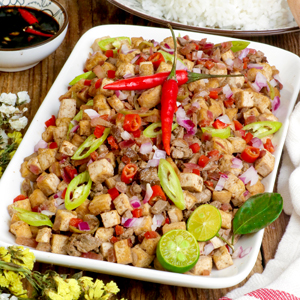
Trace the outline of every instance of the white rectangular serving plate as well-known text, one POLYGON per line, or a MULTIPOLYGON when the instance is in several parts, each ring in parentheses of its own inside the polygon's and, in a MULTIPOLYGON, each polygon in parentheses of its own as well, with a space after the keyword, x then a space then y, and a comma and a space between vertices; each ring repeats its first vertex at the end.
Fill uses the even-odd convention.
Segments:
MULTIPOLYGON (((123 25, 105 25, 91 28, 81 37, 44 100, 26 133, 24 138, 0 182, 1 199, 0 206, 0 246, 9 246, 15 244, 15 238, 9 231, 10 218, 6 208, 19 193, 22 180, 19 170, 24 158, 33 153, 34 146, 40 139, 45 126, 44 122, 53 115, 57 115, 60 103, 58 97, 67 91, 68 84, 75 76, 82 74, 85 62, 91 49, 90 48, 95 39, 105 36, 118 37, 116 36, 142 37, 149 39, 154 39, 160 42, 166 37, 170 36, 170 29, 123 25)), ((154 270, 89 259, 32 250, 38 261, 46 263, 61 265, 69 267, 115 275, 141 280, 186 287, 215 289, 233 286, 245 279, 251 271, 256 261, 263 237, 263 229, 260 232, 242 237, 236 246, 241 246, 245 249, 252 246, 250 253, 241 259, 234 259, 234 265, 223 270, 213 270, 210 276, 195 276, 154 270)), ((295 104, 300 86, 300 58, 293 53, 271 46, 254 42, 248 47, 263 51, 271 64, 276 66, 279 71, 284 87, 281 92, 281 105, 278 117, 283 124, 273 141, 276 146, 275 156, 276 158, 274 171, 263 181, 267 192, 272 192, 275 181, 281 154, 287 132, 289 122, 288 118, 295 104)), ((199 33, 176 30, 176 35, 181 34, 181 36, 188 34, 192 39, 199 40, 205 38, 210 42, 217 43, 236 39, 199 33)))

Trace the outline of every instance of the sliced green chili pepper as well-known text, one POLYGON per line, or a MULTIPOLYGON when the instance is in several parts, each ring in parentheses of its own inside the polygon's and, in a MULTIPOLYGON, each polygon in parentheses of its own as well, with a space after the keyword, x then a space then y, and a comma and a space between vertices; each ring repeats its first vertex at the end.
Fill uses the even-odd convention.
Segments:
POLYGON ((261 138, 265 137, 276 132, 281 128, 282 124, 281 122, 273 121, 260 121, 262 122, 257 122, 251 123, 247 125, 242 128, 244 130, 251 130, 254 137, 261 138))
POLYGON ((138 47, 140 51, 141 49, 141 52, 144 48, 153 47, 154 46, 153 43, 146 41, 144 41, 140 43, 138 47))
POLYGON ((247 48, 250 43, 251 42, 241 41, 231 41, 231 42, 233 46, 231 48, 232 52, 237 52, 242 50, 246 48, 247 48))
POLYGON ((109 38, 102 40, 99 41, 98 44, 100 48, 102 51, 106 51, 111 49, 111 45, 116 49, 113 49, 114 54, 118 52, 117 51, 121 46, 121 40, 128 40, 128 41, 131 46, 131 39, 128 37, 118 37, 114 38, 109 38))
POLYGON ((270 97, 272 101, 275 97, 275 91, 273 86, 268 82, 267 83, 270 90, 269 94, 270 92, 270 97))
POLYGON ((71 86, 75 84, 82 79, 92 79, 96 77, 96 74, 94 72, 90 71, 87 72, 82 74, 75 77, 69 84, 70 86, 71 84, 71 86))
POLYGON ((164 159, 160 159, 158 170, 158 176, 160 180, 161 185, 164 191, 167 195, 179 209, 184 210, 185 208, 185 202, 183 192, 181 186, 180 181, 176 173, 170 163, 164 159))
POLYGON ((177 97, 177 101, 181 101, 185 99, 189 96, 189 92, 190 93, 186 84, 182 87, 184 88, 184 93, 183 95, 179 95, 178 93, 177 97))
MULTIPOLYGON (((78 121, 78 122, 82 119, 83 115, 83 110, 80 110, 77 114, 73 119, 72 121, 78 121)), ((71 130, 74 126, 70 121, 68 130, 67 134, 67 138, 69 138, 69 134, 71 130)))
POLYGON ((53 225, 53 224, 49 218, 49 217, 41 213, 33 212, 17 207, 14 207, 14 211, 15 209, 18 213, 19 212, 18 216, 21 220, 30 225, 35 226, 44 226, 44 225, 52 227, 53 225))
POLYGON ((73 178, 71 182, 69 183, 65 196, 65 205, 66 209, 71 210, 76 208, 82 204, 87 198, 89 194, 91 188, 92 182, 88 171, 86 171, 82 173, 73 178), (87 185, 83 184, 85 185, 77 186, 87 181, 87 185), (70 200, 70 195, 72 191, 73 192, 73 196, 70 200))
POLYGON ((92 106, 93 106, 93 100, 92 99, 88 101, 85 105, 92 106))
POLYGON ((88 137, 79 147, 72 157, 71 158, 71 159, 76 160, 80 160, 86 158, 93 152, 97 149, 99 148, 99 146, 103 144, 103 143, 106 139, 110 131, 110 128, 106 128, 103 133, 103 134, 100 138, 96 139, 95 135, 93 134, 88 137), (90 148, 89 149, 86 153, 81 155, 81 154, 86 148, 90 148))
POLYGON ((128 110, 124 109, 120 111, 120 113, 125 115, 132 114, 137 114, 141 117, 145 117, 153 115, 159 115, 159 111, 156 109, 150 111, 144 112, 142 112, 138 110, 128 110))
MULTIPOLYGON (((162 134, 162 130, 156 131, 155 130, 162 127, 162 123, 160 122, 155 122, 157 123, 153 123, 146 128, 143 132, 143 135, 150 138, 155 138, 160 134, 162 134)), ((177 123, 176 123, 174 124, 172 124, 172 131, 179 126, 178 125, 177 123)))
MULTIPOLYGON (((163 56, 166 62, 168 62, 168 61, 172 63, 173 63, 174 57, 174 55, 168 53, 162 50, 157 51, 160 52, 163 56)), ((185 65, 183 61, 181 59, 177 58, 178 62, 179 61, 184 65, 185 65)))
POLYGON ((227 127, 223 129, 216 129, 212 127, 201 127, 202 131, 210 133, 212 137, 218 137, 224 139, 228 138, 230 136, 231 132, 229 125, 228 127, 227 127))

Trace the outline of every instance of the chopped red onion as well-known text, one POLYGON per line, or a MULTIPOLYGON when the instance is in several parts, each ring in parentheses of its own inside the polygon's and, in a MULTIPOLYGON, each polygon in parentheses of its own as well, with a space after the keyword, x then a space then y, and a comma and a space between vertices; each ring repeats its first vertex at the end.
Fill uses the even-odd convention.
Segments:
POLYGON ((214 250, 214 245, 210 242, 208 243, 204 246, 203 255, 207 256, 208 255, 214 250))
POLYGON ((257 92, 261 91, 260 90, 259 86, 254 82, 255 83, 248 82, 248 83, 253 90, 257 92))
POLYGON ((231 124, 231 122, 228 116, 226 114, 224 115, 223 115, 219 117, 215 118, 226 124, 231 124))
POLYGON ((79 124, 80 123, 76 120, 72 120, 71 123, 74 127, 75 126, 79 124))
POLYGON ((142 223, 144 219, 144 217, 138 218, 126 218, 122 217, 121 223, 124 227, 128 228, 133 227, 140 227, 140 226, 142 223))
POLYGON ((232 163, 231 168, 233 168, 242 169, 243 167, 243 165, 242 160, 239 159, 235 157, 232 159, 232 163))
POLYGON ((142 154, 147 154, 151 152, 152 150, 152 143, 150 142, 146 142, 148 143, 143 143, 140 147, 139 153, 140 152, 142 154))
POLYGON ((119 90, 116 90, 115 93, 117 97, 121 100, 124 100, 128 98, 128 95, 119 90))
POLYGON ((193 144, 193 135, 191 134, 185 134, 183 137, 183 138, 189 145, 193 144))
POLYGON ((276 113, 280 106, 280 98, 277 96, 275 96, 272 102, 272 112, 275 116, 276 114, 276 113))
POLYGON ((228 178, 228 176, 224 174, 221 174, 219 179, 215 188, 216 191, 222 191, 224 187, 225 183, 228 178))
POLYGON ((77 131, 79 127, 79 125, 75 125, 70 131, 70 133, 73 133, 77 131))
POLYGON ((60 204, 58 207, 57 205, 57 210, 66 210, 65 204, 64 203, 60 204))
POLYGON ((153 219, 152 217, 152 222, 153 226, 152 224, 151 227, 152 231, 154 231, 159 227, 161 227, 163 222, 164 222, 165 218, 162 214, 156 214, 158 215, 154 215, 153 219))
POLYGON ((131 73, 128 73, 124 75, 123 78, 126 79, 133 77, 135 77, 135 75, 131 73))
POLYGON ((47 142, 45 142, 45 141, 41 139, 34 147, 34 152, 37 152, 39 148, 40 149, 46 149, 48 146, 47 142))
POLYGON ((93 119, 101 116, 93 109, 87 109, 83 111, 91 118, 89 119, 93 119))
POLYGON ((160 44, 156 41, 154 41, 152 42, 154 47, 156 47, 160 44))
POLYGON ((54 194, 53 198, 54 196, 54 199, 60 198, 63 192, 64 191, 59 191, 58 193, 54 194))
POLYGON ((133 64, 139 59, 140 55, 136 55, 131 61, 131 64, 133 64))
POLYGON ((54 205, 57 207, 64 203, 64 199, 60 198, 56 198, 54 205))
POLYGON ((272 79, 269 83, 274 87, 277 85, 277 81, 274 79, 272 79))
POLYGON ((174 53, 174 49, 172 49, 166 42, 163 46, 162 44, 160 48, 164 51, 168 53, 173 55, 174 53))
POLYGON ((257 183, 258 179, 259 179, 258 176, 257 172, 253 166, 252 166, 246 170, 243 174, 239 176, 239 179, 242 180, 245 185, 249 183, 250 181, 250 186, 252 186, 257 183))
POLYGON ((244 58, 248 55, 249 51, 249 50, 250 49, 246 48, 244 49, 243 49, 238 57, 239 59, 243 60, 243 58, 244 58))
POLYGON ((179 60, 177 60, 176 65, 176 70, 186 70, 187 72, 188 69, 184 63, 183 63, 179 60))
POLYGON ((157 167, 159 164, 159 159, 153 159, 149 160, 146 166, 146 168, 153 167, 157 167))
POLYGON ((141 205, 140 201, 137 196, 133 196, 133 197, 129 199, 129 200, 131 204, 134 209, 139 208, 141 205))
POLYGON ((233 67, 234 61, 231 59, 229 58, 225 60, 226 65, 230 67, 233 67))
POLYGON ((202 57, 203 53, 203 51, 197 51, 197 58, 199 61, 202 57))
POLYGON ((273 76, 276 81, 277 81, 281 84, 283 84, 281 79, 280 78, 278 74, 277 74, 273 76))
POLYGON ((238 258, 243 251, 243 249, 241 245, 239 248, 238 246, 237 250, 236 248, 233 254, 232 253, 232 257, 233 259, 238 258))
POLYGON ((240 255, 238 256, 241 258, 245 257, 246 256, 251 252, 252 248, 253 247, 249 247, 245 249, 244 249, 240 255))
POLYGON ((78 229, 81 231, 89 231, 90 229, 90 227, 88 223, 86 222, 80 222, 78 225, 78 229))
POLYGON ((235 250, 232 256, 233 259, 238 258, 242 258, 249 254, 251 252, 252 248, 253 247, 249 247, 245 249, 244 250, 242 246, 239 247, 239 248, 235 250))
POLYGON ((133 140, 129 140, 127 141, 123 141, 119 143, 119 147, 122 149, 132 147, 135 143, 135 141, 133 140))
POLYGON ((55 213, 48 210, 42 210, 41 213, 47 216, 51 216, 55 215, 55 213))
POLYGON ((93 161, 94 160, 90 159, 87 164, 88 167, 92 162, 93 164, 93 161))
POLYGON ((259 90, 259 91, 264 87, 268 87, 267 81, 266 77, 262 74, 263 73, 257 72, 255 80, 255 84, 258 86, 259 90))
POLYGON ((166 151, 162 150, 156 149, 154 154, 153 159, 157 159, 157 160, 161 159, 165 159, 166 157, 166 151))
POLYGON ((186 129, 188 134, 192 134, 192 135, 196 134, 197 127, 195 125, 186 115, 186 114, 185 110, 181 107, 179 107, 176 113, 176 117, 177 121, 178 124, 186 129))
POLYGON ((204 97, 208 95, 208 92, 206 91, 201 91, 199 95, 202 97, 204 97))
POLYGON ((257 69, 263 69, 263 66, 258 64, 252 63, 250 64, 248 64, 248 69, 254 68, 257 69))
POLYGON ((121 134, 121 138, 122 136, 123 140, 127 140, 126 141, 131 139, 132 137, 130 133, 126 131, 123 131, 121 134))
POLYGON ((250 192, 247 190, 243 193, 244 197, 247 197, 248 196, 250 192))
POLYGON ((132 49, 128 48, 129 47, 125 44, 122 44, 121 49, 120 48, 121 53, 126 54, 130 53, 136 50, 132 49))
POLYGON ((149 183, 147 183, 146 186, 146 192, 145 197, 143 201, 144 204, 148 202, 150 199, 153 193, 153 191, 149 183))
POLYGON ((233 96, 233 93, 229 85, 227 83, 223 88, 222 90, 225 95, 227 99, 233 96))
POLYGON ((201 73, 201 69, 199 68, 194 68, 191 70, 195 73, 199 73, 200 74, 201 73))
POLYGON ((193 163, 184 163, 184 166, 187 168, 192 170, 195 169, 202 171, 204 169, 202 168, 198 165, 193 163))
POLYGON ((263 142, 261 141, 262 140, 256 137, 255 137, 251 139, 252 146, 260 149, 264 149, 263 144, 263 142))

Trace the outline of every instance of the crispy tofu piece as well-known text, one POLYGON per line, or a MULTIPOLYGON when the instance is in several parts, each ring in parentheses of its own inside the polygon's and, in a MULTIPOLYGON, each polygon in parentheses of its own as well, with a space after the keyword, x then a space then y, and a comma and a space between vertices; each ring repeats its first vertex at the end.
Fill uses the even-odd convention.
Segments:
POLYGON ((163 267, 158 260, 156 256, 154 260, 154 265, 153 263, 154 267, 154 269, 162 271, 167 271, 167 270, 163 268, 163 267))
POLYGON ((147 76, 152 75, 154 74, 154 70, 153 63, 149 61, 150 62, 145 61, 147 62, 141 62, 140 64, 139 71, 139 75, 142 76, 147 76))
POLYGON ((88 171, 92 181, 96 183, 100 183, 104 182, 107 178, 114 176, 114 169, 111 163, 109 163, 106 159, 103 159, 95 161, 88 166, 88 171))
POLYGON ((145 237, 140 245, 140 247, 144 250, 150 255, 154 255, 156 252, 156 248, 159 241, 161 237, 158 233, 158 236, 155 238, 146 239, 145 237))
POLYGON ((30 194, 29 198, 31 205, 31 207, 33 207, 41 205, 43 202, 47 200, 47 198, 44 194, 40 189, 35 189, 31 195, 30 194))
MULTIPOLYGON (((218 64, 214 64, 216 65, 209 70, 209 74, 216 75, 227 75, 227 66, 225 64, 219 63, 218 64)), ((222 85, 225 80, 225 78, 217 78, 217 79, 222 85)))
POLYGON ((183 215, 182 210, 178 208, 174 205, 173 206, 172 204, 171 209, 168 210, 168 213, 171 223, 176 223, 182 221, 183 217, 183 215))
POLYGON ((17 221, 10 225, 10 229, 11 233, 12 233, 17 237, 32 238, 32 233, 30 229, 30 226, 26 223, 22 221, 17 221))
POLYGON ((111 96, 111 97, 107 99, 107 101, 111 107, 117 111, 118 112, 124 109, 125 107, 123 102, 115 95, 111 96))
POLYGON ((266 96, 260 93, 253 92, 254 104, 255 108, 256 106, 257 108, 260 113, 264 113, 268 111, 271 107, 271 100, 266 96))
POLYGON ((193 69, 195 64, 194 62, 187 59, 184 59, 182 60, 183 62, 186 66, 189 72, 190 71, 192 72, 193 69))
POLYGON ((105 259, 107 259, 108 255, 108 252, 112 250, 111 249, 115 248, 114 247, 112 243, 108 242, 105 242, 101 244, 100 248, 100 252, 105 259))
POLYGON ((109 228, 119 224, 121 223, 120 217, 117 211, 116 210, 112 210, 108 212, 106 212, 101 214, 101 218, 105 228, 109 228))
POLYGON ((51 244, 51 251, 52 253, 61 254, 67 254, 66 250, 65 249, 68 243, 69 237, 64 235, 58 234, 54 234, 52 235, 51 244))
POLYGON ((191 192, 202 192, 203 186, 203 181, 202 177, 192 173, 181 173, 180 176, 180 181, 182 188, 191 192))
POLYGON ((87 199, 80 205, 80 206, 75 209, 78 218, 83 219, 84 216, 91 213, 89 210, 89 205, 91 201, 87 199))
POLYGON ((63 210, 58 209, 56 212, 55 218, 53 226, 53 230, 56 231, 60 230, 61 231, 69 231, 69 223, 72 218, 76 218, 77 217, 77 213, 75 211, 63 210))
POLYGON ((108 178, 105 180, 105 185, 106 185, 108 189, 110 189, 114 187, 115 187, 116 183, 116 179, 118 176, 117 174, 116 176, 108 178))
POLYGON ((76 100, 74 99, 62 99, 61 102, 58 114, 58 118, 69 118, 73 119, 75 117, 76 111, 76 100))
POLYGON ((150 255, 145 251, 138 245, 135 246, 135 247, 131 249, 132 253, 132 264, 136 267, 148 267, 154 259, 155 257, 155 255, 150 255))
MULTIPOLYGON (((49 168, 49 172, 52 173, 54 173, 58 178, 62 178, 61 169, 61 164, 57 161, 55 161, 49 168)), ((67 184, 63 181, 58 185, 57 189, 60 190, 64 190, 65 187, 67 187, 67 184), (61 188, 61 185, 64 184, 64 188, 61 188)))
POLYGON ((127 210, 128 210, 132 211, 133 209, 130 203, 129 199, 127 195, 123 193, 120 194, 120 195, 113 200, 113 202, 118 213, 121 215, 127 210))
POLYGON ((248 111, 243 112, 243 118, 246 120, 248 117, 253 116, 258 117, 260 114, 256 107, 253 107, 253 108, 246 110, 248 111))
POLYGON ((31 206, 30 201, 27 197, 26 199, 17 201, 15 203, 8 205, 8 211, 10 216, 12 217, 12 216, 15 212, 16 211, 12 208, 15 207, 21 208, 26 210, 31 211, 31 206))
POLYGON ((96 230, 95 237, 99 239, 103 242, 109 242, 109 241, 113 235, 114 233, 114 228, 105 228, 101 227, 96 230))
POLYGON ((50 243, 45 243, 41 242, 37 244, 36 249, 37 250, 47 252, 51 252, 51 247, 50 243))
POLYGON ((60 182, 60 179, 53 173, 48 174, 46 173, 42 173, 37 179, 37 185, 40 190, 47 196, 49 196, 53 194, 57 191, 57 187, 60 182))
POLYGON ((105 96, 101 94, 96 95, 93 99, 93 109, 97 111, 102 110, 110 109, 109 105, 108 104, 105 96))
POLYGON ((276 121, 280 120, 270 112, 269 113, 267 109, 265 112, 265 113, 262 114, 258 117, 262 120, 276 121))
POLYGON ((127 239, 119 241, 115 243, 114 244, 114 248, 117 261, 117 263, 124 264, 129 264, 133 262, 131 251, 131 249, 128 245, 128 243, 127 239))
POLYGON ((213 113, 213 115, 214 119, 215 119, 221 115, 225 109, 224 108, 223 101, 217 101, 213 99, 210 99, 211 104, 208 109, 213 113))
POLYGON ((225 52, 222 54, 221 53, 221 57, 224 62, 228 59, 232 59, 231 60, 235 59, 235 57, 231 49, 229 49, 229 50, 225 52))
POLYGON ((65 117, 63 118, 57 118, 55 122, 57 127, 63 126, 68 127, 69 127, 69 123, 71 122, 72 118, 69 118, 65 117))
POLYGON ((241 173, 241 169, 234 168, 230 167, 232 166, 232 159, 234 158, 233 156, 228 154, 224 154, 222 158, 220 159, 219 163, 219 167, 220 171, 224 173, 225 172, 230 172, 236 176, 237 176, 241 173))
MULTIPOLYGON (((229 84, 230 87, 240 88, 243 87, 243 86, 245 82, 245 77, 243 76, 239 76, 241 77, 230 77, 225 79, 225 84, 229 84)), ((241 73, 237 71, 238 72, 231 72, 231 74, 241 74, 241 73)))
POLYGON ((243 138, 237 137, 229 137, 227 140, 232 144, 233 148, 233 153, 239 153, 243 152, 246 147, 246 142, 243 138))
POLYGON ((48 199, 42 204, 46 206, 44 207, 47 207, 47 211, 48 210, 51 212, 56 213, 57 209, 56 199, 54 198, 50 198, 48 199))
POLYGON ((245 199, 244 193, 243 193, 239 195, 235 195, 234 198, 233 196, 231 200, 234 206, 237 207, 241 207, 246 201, 246 197, 245 199))
POLYGON ((222 223, 221 227, 227 229, 231 229, 232 225, 231 223, 232 219, 232 214, 230 213, 225 212, 221 210, 218 211, 220 212, 222 219, 222 223))
POLYGON ((150 213, 151 206, 147 203, 143 204, 142 205, 142 215, 145 216, 150 215, 151 211, 150 213))
POLYGON ((166 62, 161 62, 156 72, 157 73, 166 72, 170 72, 172 68, 172 65, 166 62))
POLYGON ((186 223, 184 222, 176 222, 178 223, 165 224, 162 229, 163 233, 164 234, 168 232, 169 231, 177 229, 186 230, 186 223))
POLYGON ((107 60, 107 58, 102 52, 98 51, 92 56, 88 58, 85 65, 85 69, 89 70, 88 71, 92 70, 95 66, 99 65, 99 63, 107 60))
POLYGON ((40 243, 50 243, 50 241, 52 234, 52 229, 48 227, 44 227, 44 228, 39 229, 36 237, 36 241, 40 243))
MULTIPOLYGON (((91 134, 91 130, 90 121, 88 120, 80 120, 79 123, 79 134, 82 135, 89 136, 91 134)), ((75 149, 74 153, 76 151, 75 149)))
POLYGON ((115 82, 112 79, 104 78, 102 81, 100 88, 99 87, 96 91, 97 96, 99 94, 105 95, 103 96, 109 97, 113 95, 114 93, 114 91, 112 90, 104 89, 103 87, 108 84, 115 82))
POLYGON ((49 126, 49 128, 48 126, 42 134, 42 139, 46 142, 48 143, 52 141, 53 139, 53 132, 55 128, 55 126, 49 126))
POLYGON ((38 160, 39 163, 43 171, 45 171, 47 169, 56 161, 55 156, 57 152, 57 149, 47 149, 47 150, 42 152, 42 153, 37 156, 38 160))
POLYGON ((32 233, 32 237, 35 238, 36 238, 36 237, 38 233, 39 228, 36 226, 34 226, 30 225, 30 229, 32 233))
POLYGON ((10 221, 10 224, 12 224, 18 221, 20 221, 20 218, 18 217, 18 213, 13 213, 10 221))
POLYGON ((134 231, 136 235, 139 235, 148 231, 151 231, 152 230, 151 227, 153 223, 152 222, 152 218, 150 214, 149 216, 147 216, 143 217, 143 221, 140 226, 141 227, 135 228, 134 227, 134 231))
POLYGON ((118 67, 116 71, 116 75, 114 76, 121 78, 125 76, 123 75, 129 75, 129 74, 133 76, 135 75, 135 68, 133 64, 129 63, 122 62, 118 67))
POLYGON ((159 104, 161 100, 161 95, 162 87, 163 86, 159 85, 155 87, 147 90, 142 93, 138 99, 138 101, 141 107, 152 108, 159 104))
POLYGON ((111 207, 112 199, 110 195, 108 194, 103 194, 99 195, 96 195, 90 203, 88 207, 89 210, 91 214, 96 215, 98 215, 104 212, 110 211, 111 207))
POLYGON ((248 80, 252 82, 253 81, 255 80, 257 73, 261 73, 266 77, 267 81, 268 81, 272 80, 273 76, 272 75, 272 68, 269 64, 265 63, 259 63, 262 67, 263 65, 263 69, 260 69, 252 68, 248 70, 247 75, 248 80))
POLYGON ((234 148, 232 144, 226 139, 222 139, 218 137, 212 137, 213 146, 213 150, 214 149, 218 150, 221 154, 232 154, 234 150, 234 148))
POLYGON ((145 40, 141 37, 132 37, 131 39, 133 48, 138 48, 139 44, 145 40))
POLYGON ((240 91, 236 93, 235 92, 235 96, 236 102, 235 100, 236 106, 238 109, 243 108, 248 107, 246 108, 251 108, 254 106, 254 102, 253 93, 248 91, 240 91))
POLYGON ((230 266, 233 265, 233 262, 231 257, 225 245, 215 251, 213 255, 213 260, 218 270, 221 270, 230 266))
POLYGON ((36 157, 32 157, 27 163, 27 167, 29 171, 35 175, 38 175, 42 173, 43 171, 43 170, 40 164, 37 155, 36 157))
POLYGON ((77 147, 78 147, 85 141, 84 138, 79 135, 75 133, 73 136, 72 141, 71 139, 71 143, 77 147))
POLYGON ((189 210, 197 203, 197 199, 194 195, 189 192, 185 190, 184 192, 183 190, 184 199, 185 203, 185 207, 188 211, 189 210))
POLYGON ((260 193, 264 193, 265 189, 264 185, 262 184, 260 180, 258 180, 255 184, 251 186, 249 182, 246 186, 246 188, 250 193, 251 195, 255 195, 260 193))
POLYGON ((56 127, 53 132, 53 138, 56 143, 57 143, 58 147, 60 146, 62 142, 66 139, 68 130, 68 127, 66 126, 58 126, 60 127, 56 127))
POLYGON ((218 237, 216 236, 209 241, 210 242, 213 244, 215 250, 216 249, 221 247, 226 244, 218 237))
POLYGON ((231 121, 235 118, 236 118, 236 117, 238 110, 237 108, 228 108, 224 110, 226 111, 225 112, 227 116, 228 116, 231 121))
POLYGON ((193 274, 194 275, 201 275, 206 276, 210 275, 212 268, 212 257, 210 256, 201 255, 198 260, 196 264, 189 272, 193 274))
POLYGON ((202 79, 196 81, 189 83, 188 82, 188 87, 189 91, 193 92, 197 90, 199 90, 205 88, 205 81, 202 79))
POLYGON ((262 157, 256 160, 254 164, 254 166, 259 175, 265 177, 271 173, 273 171, 275 163, 275 158, 270 152, 266 150, 266 154, 262 157))
POLYGON ((240 195, 245 192, 245 186, 244 184, 238 177, 231 173, 229 173, 227 174, 228 178, 225 182, 224 187, 224 189, 232 193, 232 196, 235 197, 240 195))
POLYGON ((115 156, 113 152, 110 152, 105 156, 106 160, 107 158, 112 165, 114 169, 116 167, 115 156))
MULTIPOLYGON (((119 59, 116 64, 117 66, 117 67, 122 63, 130 63, 135 56, 141 53, 142 52, 138 49, 134 51, 127 54, 119 53, 119 59)), ((127 45, 129 49, 133 47, 130 45, 129 44, 127 40, 124 40, 120 42, 123 43, 127 44, 127 45)))
POLYGON ((22 177, 26 179, 28 179, 33 182, 35 182, 37 177, 39 176, 37 175, 36 175, 30 171, 28 167, 27 168, 28 164, 28 161, 24 161, 21 165, 20 172, 22 177))
POLYGON ((230 203, 231 198, 232 194, 230 191, 223 190, 221 191, 215 191, 214 189, 213 193, 212 198, 213 201, 217 201, 223 203, 223 204, 226 203, 230 203))

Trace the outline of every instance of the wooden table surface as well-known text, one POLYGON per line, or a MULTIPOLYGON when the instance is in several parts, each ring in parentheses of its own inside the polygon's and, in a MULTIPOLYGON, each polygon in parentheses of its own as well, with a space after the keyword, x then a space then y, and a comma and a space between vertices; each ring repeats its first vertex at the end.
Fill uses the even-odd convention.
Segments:
MULTIPOLYGON (((22 72, 10 73, 0 72, 0 93, 5 92, 10 92, 27 91, 32 99, 28 113, 29 122, 31 121, 54 81, 64 64, 76 43, 83 34, 92 27, 105 24, 131 24, 158 27, 162 26, 148 21, 132 15, 115 7, 104 0, 87 0, 83 1, 69 0, 58 0, 66 8, 69 18, 69 29, 65 39, 57 51, 33 68, 22 72)), ((106 282, 114 280, 122 291, 115 297, 119 299, 123 297, 129 300, 153 300, 157 299, 162 300, 192 300, 196 299, 201 300, 213 300, 218 299, 237 286, 231 288, 214 290, 210 289, 202 289, 186 288, 163 285, 101 274, 86 272, 86 275, 100 278, 106 282)), ((261 273, 269 260, 274 257, 278 244, 284 232, 289 220, 288 216, 282 213, 280 217, 265 230, 262 246, 255 265, 250 275, 242 282, 238 286, 242 286, 249 278, 254 273, 261 273)), ((298 55, 300 54, 300 33, 291 33, 283 35, 260 37, 253 37, 247 39, 272 45, 292 52, 298 55)), ((66 273, 73 274, 79 270, 69 269, 68 268, 37 263, 35 268, 40 271, 44 271, 50 268, 55 270, 60 273, 66 273)))

